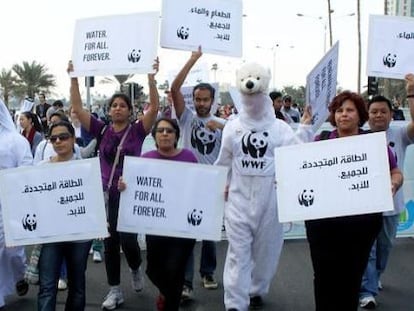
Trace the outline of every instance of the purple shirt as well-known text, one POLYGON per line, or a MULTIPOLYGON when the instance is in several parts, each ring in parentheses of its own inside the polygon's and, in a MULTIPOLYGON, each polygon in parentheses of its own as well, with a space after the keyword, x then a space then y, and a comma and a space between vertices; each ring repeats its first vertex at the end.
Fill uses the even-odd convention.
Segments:
POLYGON ((182 149, 177 155, 170 157, 166 157, 160 154, 157 150, 153 150, 145 153, 141 156, 144 158, 159 159, 176 161, 189 162, 198 163, 197 159, 193 153, 188 149, 182 149))
MULTIPOLYGON (((127 128, 119 132, 115 132, 112 126, 109 124, 103 135, 99 148, 99 153, 103 186, 106 191, 109 180, 113 164, 115 159, 117 148, 127 128)), ((138 123, 132 123, 131 128, 124 141, 120 155, 120 160, 115 170, 114 177, 112 182, 111 191, 118 191, 117 186, 118 180, 122 173, 124 155, 133 156, 140 156, 143 143, 147 134, 143 126, 142 121, 138 123)), ((105 126, 105 123, 91 116, 89 133, 95 137, 100 137, 102 128, 105 126)))
MULTIPOLYGON (((388 155, 389 163, 390 170, 394 169, 398 167, 396 158, 395 157, 391 149, 387 146, 388 155)), ((328 139, 333 139, 338 138, 338 133, 336 129, 329 133, 328 139)), ((315 137, 315 141, 320 141, 320 135, 318 135, 315 137)), ((362 134, 365 132, 360 131, 360 134, 362 134)))

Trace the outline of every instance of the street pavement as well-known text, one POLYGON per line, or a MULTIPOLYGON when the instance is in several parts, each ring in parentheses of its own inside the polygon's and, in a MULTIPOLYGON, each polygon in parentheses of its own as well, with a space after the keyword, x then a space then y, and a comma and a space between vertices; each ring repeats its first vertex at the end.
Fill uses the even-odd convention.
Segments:
MULTIPOLYGON (((309 311, 314 310, 313 297, 312 270, 307 242, 303 240, 287 240, 284 246, 278 271, 271 286, 269 295, 265 297, 265 306, 263 310, 270 311, 309 311)), ((384 287, 377 299, 379 305, 377 309, 381 311, 407 311, 414 310, 414 238, 401 238, 397 240, 390 259, 388 269, 381 279, 384 287)), ((202 289, 200 277, 195 273, 193 300, 180 307, 182 311, 224 311, 223 298, 222 274, 227 245, 227 241, 222 241, 217 244, 217 253, 218 265, 216 273, 216 277, 219 282, 219 288, 215 290, 202 289)), ((118 310, 130 310, 155 311, 155 299, 157 295, 157 290, 147 278, 143 292, 135 293, 130 286, 130 275, 123 255, 121 283, 124 293, 125 302, 118 310)), ((103 263, 94 263, 90 257, 87 274, 87 300, 86 311, 100 310, 103 297, 107 291, 105 268, 103 263)), ((32 311, 36 308, 38 286, 31 286, 27 295, 23 297, 11 296, 7 301, 6 311, 32 311)), ((58 293, 57 311, 64 310, 64 302, 66 298, 66 290, 58 293)), ((198 267, 200 252, 200 243, 197 243, 195 251, 197 269, 198 267)), ((143 251, 144 266, 145 268, 145 251, 143 251)), ((331 310, 337 309, 333 305, 331 310)))

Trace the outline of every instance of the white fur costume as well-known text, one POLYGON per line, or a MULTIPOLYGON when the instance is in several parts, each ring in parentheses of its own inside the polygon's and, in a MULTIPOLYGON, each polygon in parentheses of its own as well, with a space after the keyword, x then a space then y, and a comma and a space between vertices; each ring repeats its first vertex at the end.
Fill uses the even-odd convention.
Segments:
MULTIPOLYGON (((311 141, 313 134, 310 126, 300 125, 296 135, 288 124, 275 118, 270 98, 264 93, 267 88, 266 72, 260 70, 257 74, 247 78, 239 79, 239 88, 242 92, 242 103, 243 107, 239 117, 228 122, 224 128, 220 153, 216 164, 230 167, 229 182, 229 194, 225 212, 225 219, 226 231, 229 242, 224 271, 224 301, 226 309, 235 308, 240 311, 248 310, 250 296, 263 296, 268 292, 271 281, 275 273, 283 243, 283 226, 278 222, 274 162, 274 148, 304 141, 311 141), (249 81, 254 83, 264 83, 264 85, 254 86, 249 81)), ((256 64, 252 69, 257 69, 256 64)))

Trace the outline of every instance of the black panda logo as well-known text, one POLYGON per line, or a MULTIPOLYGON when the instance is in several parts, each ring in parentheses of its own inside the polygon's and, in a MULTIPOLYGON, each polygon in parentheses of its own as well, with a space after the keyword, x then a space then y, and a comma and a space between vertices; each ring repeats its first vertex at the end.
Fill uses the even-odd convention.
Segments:
POLYGON ((383 63, 386 67, 390 68, 395 67, 397 58, 397 56, 398 55, 389 53, 383 57, 383 63))
POLYGON ((308 190, 304 189, 298 196, 298 200, 300 205, 308 207, 309 206, 313 205, 314 199, 314 193, 313 189, 308 190))
POLYGON ((242 139, 242 150, 244 154, 249 155, 254 158, 259 158, 263 157, 266 152, 268 145, 267 137, 270 135, 266 132, 252 132, 244 135, 242 139))
POLYGON ((189 35, 189 28, 187 27, 181 26, 181 27, 177 29, 177 37, 183 40, 184 40, 188 39, 189 35))
POLYGON ((194 226, 197 226, 201 224, 203 211, 194 209, 188 213, 187 217, 188 223, 194 226))
POLYGON ((199 124, 193 127, 191 133, 191 144, 193 148, 197 149, 199 153, 203 155, 207 155, 211 153, 213 150, 216 142, 216 138, 215 134, 208 129, 207 129, 203 123, 199 123, 199 124))
POLYGON ((139 61, 141 57, 141 50, 137 50, 133 49, 128 55, 128 61, 133 62, 131 63, 135 63, 139 62, 139 61))
POLYGON ((34 214, 27 214, 27 215, 23 217, 22 222, 23 227, 25 230, 32 231, 36 230, 37 224, 36 215, 34 214))

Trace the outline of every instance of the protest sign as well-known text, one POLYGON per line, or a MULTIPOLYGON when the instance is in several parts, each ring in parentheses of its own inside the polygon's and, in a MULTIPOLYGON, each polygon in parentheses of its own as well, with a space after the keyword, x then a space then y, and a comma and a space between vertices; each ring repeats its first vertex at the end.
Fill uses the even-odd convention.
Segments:
POLYGON ((414 72, 413 54, 414 46, 414 18, 410 17, 381 15, 371 15, 369 21, 368 45, 367 64, 367 75, 369 76, 398 79, 404 79, 405 74, 414 72))
POLYGON ((216 166, 172 161, 130 157, 125 157, 123 178, 128 187, 121 194, 118 222, 118 231, 209 240, 220 240, 223 216, 224 200, 224 192, 227 175, 227 168, 216 166))
POLYGON ((160 43, 162 47, 175 49, 195 51, 201 45, 203 52, 222 55, 238 57, 242 56, 242 0, 182 0, 178 1, 168 0, 163 0, 162 7, 162 13, 161 34, 160 43))
POLYGON ((384 132, 360 135, 291 146, 275 148, 275 160, 279 218, 283 222, 323 218, 388 211, 393 209, 393 205, 386 138, 384 132))
POLYGON ((85 76, 97 76, 126 74, 147 73, 154 72, 152 67, 157 56, 158 40, 159 16, 159 12, 148 12, 136 14, 97 17, 79 20, 76 22, 73 47, 72 59, 74 66, 74 71, 70 74, 72 77, 85 76))
POLYGON ((102 188, 99 159, 98 158, 46 164, 35 166, 10 169, 0 171, 0 193, 5 235, 6 245, 9 246, 90 239, 106 237, 108 234, 102 188))
POLYGON ((338 64, 339 42, 337 42, 323 57, 307 76, 306 83, 306 104, 309 104, 312 108, 312 127, 315 132, 326 120, 329 114, 328 107, 331 101, 336 94, 338 64))

